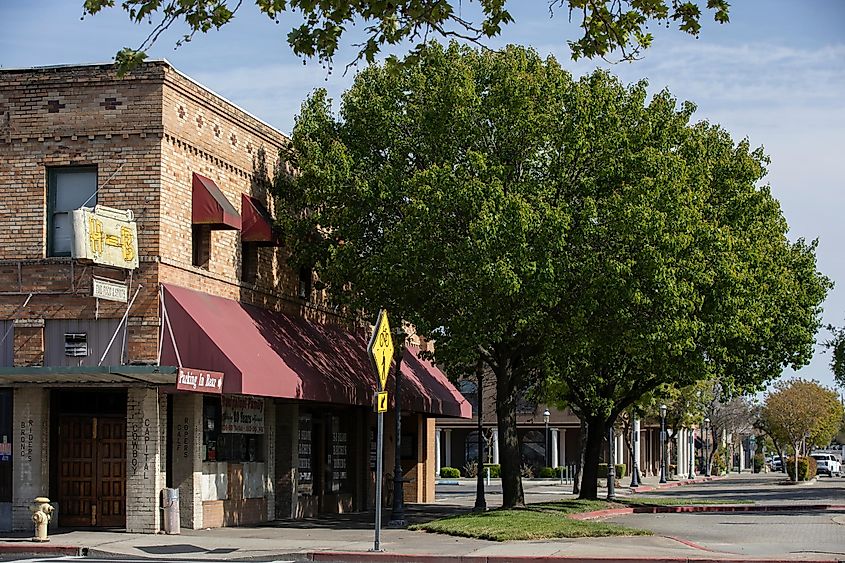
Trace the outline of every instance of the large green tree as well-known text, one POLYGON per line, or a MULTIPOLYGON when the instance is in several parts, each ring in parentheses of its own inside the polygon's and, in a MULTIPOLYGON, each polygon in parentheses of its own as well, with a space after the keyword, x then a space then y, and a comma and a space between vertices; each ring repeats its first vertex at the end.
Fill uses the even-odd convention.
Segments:
MULTIPOLYGON (((364 35, 357 58, 371 62, 384 47, 406 42, 416 45, 411 52, 419 52, 428 37, 457 38, 476 43, 500 35, 503 27, 514 20, 504 0, 478 0, 479 13, 476 19, 469 15, 473 11, 457 0, 322 0, 253 0, 258 10, 277 23, 287 13, 299 13, 303 22, 288 33, 287 40, 295 55, 331 63, 344 35, 355 23, 363 23, 364 35)), ((637 58, 653 41, 648 25, 677 25, 680 31, 697 37, 701 28, 702 9, 712 12, 714 20, 720 23, 729 22, 729 5, 727 0, 551 0, 541 3, 534 1, 552 14, 557 10, 565 11, 581 27, 582 37, 568 41, 574 59, 610 56, 616 52, 623 61, 637 58)), ((190 41, 197 32, 205 33, 229 23, 242 8, 243 0, 122 0, 120 6, 134 23, 151 23, 150 35, 137 47, 122 49, 116 59, 125 68, 137 64, 165 31, 175 24, 185 25, 189 30, 178 43, 190 41)), ((84 13, 93 15, 116 4, 116 0, 84 0, 84 13)))
POLYGON ((318 92, 305 103, 294 128, 289 159, 298 173, 279 179, 279 205, 294 259, 314 266, 337 300, 344 300, 351 308, 372 311, 387 306, 415 325, 418 331, 437 340, 437 360, 453 375, 472 373, 480 359, 495 374, 500 448, 505 506, 524 504, 519 471, 520 453, 516 430, 516 401, 539 381, 541 343, 548 337, 544 323, 556 297, 555 282, 566 254, 567 206, 553 180, 559 173, 552 133, 563 112, 572 78, 552 59, 543 60, 532 51, 511 47, 501 53, 473 51, 453 44, 448 49, 431 45, 414 65, 372 66, 361 72, 343 98, 339 117, 333 116, 324 92, 318 92))
POLYGON ((780 374, 783 365, 800 366, 808 360, 828 281, 815 271, 814 246, 786 240, 786 223, 768 189, 756 186, 763 173, 764 156, 715 126, 689 123, 693 105, 680 105, 665 91, 649 99, 645 82, 626 87, 604 71, 574 81, 554 60, 515 46, 500 52, 481 52, 453 45, 447 48, 431 44, 409 63, 369 67, 344 95, 339 116, 334 116, 323 92, 308 99, 296 124, 288 158, 298 173, 279 180, 279 205, 295 260, 313 265, 338 298, 366 311, 390 306, 437 343, 436 359, 454 374, 469 373, 481 359, 495 375, 505 506, 523 504, 515 414, 517 398, 537 388, 552 388, 588 425, 581 496, 595 498, 601 442, 619 414, 646 395, 665 385, 685 386, 713 378, 732 393, 755 388, 780 374))
POLYGON ((779 376, 785 366, 799 367, 810 361, 821 305, 830 283, 815 270, 815 244, 788 241, 786 222, 768 188, 759 186, 766 160, 761 150, 751 151, 746 141, 736 143, 722 128, 704 123, 690 125, 691 106, 678 104, 665 92, 646 103, 645 84, 626 89, 595 74, 580 83, 584 88, 583 102, 570 105, 567 114, 579 142, 566 145, 578 164, 579 180, 564 184, 564 198, 571 202, 567 274, 558 287, 562 297, 555 311, 554 348, 549 355, 560 396, 586 417, 588 432, 581 497, 595 497, 596 464, 607 430, 622 412, 648 392, 663 385, 682 387, 704 380, 716 380, 729 396, 754 389, 779 376))

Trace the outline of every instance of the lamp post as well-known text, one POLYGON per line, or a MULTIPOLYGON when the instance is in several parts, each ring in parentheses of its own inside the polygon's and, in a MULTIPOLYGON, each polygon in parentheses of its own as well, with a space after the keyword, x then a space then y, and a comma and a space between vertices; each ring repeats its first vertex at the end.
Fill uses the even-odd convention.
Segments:
POLYGON ((689 428, 688 431, 689 436, 688 449, 689 454, 688 475, 689 480, 695 479, 694 464, 694 437, 695 433, 694 428, 689 428))
POLYGON ((705 447, 704 465, 705 469, 705 477, 710 477, 709 449, 710 433, 709 429, 710 427, 710 421, 709 417, 704 419, 705 447))
POLYGON ((549 459, 549 437, 548 426, 551 414, 549 410, 545 409, 543 413, 543 417, 545 430, 544 438, 545 436, 545 444, 544 448, 545 464, 546 468, 551 466, 549 459))
POLYGON ((476 499, 473 511, 478 512, 483 512, 487 510, 484 486, 484 463, 483 448, 484 444, 483 435, 483 364, 479 361, 476 368, 477 382, 477 391, 476 395, 477 401, 477 438, 478 464, 476 488, 476 499))
POLYGON ((632 459, 632 477, 630 487, 633 488, 640 486, 640 481, 638 468, 639 446, 639 420, 635 416, 632 421, 632 448, 633 452, 632 459))
POLYGON ((666 404, 661 404, 659 408, 661 420, 661 432, 660 436, 661 458, 660 478, 659 483, 666 483, 666 468, 667 470, 666 459, 667 455, 666 448, 666 439, 665 420, 667 409, 666 404))

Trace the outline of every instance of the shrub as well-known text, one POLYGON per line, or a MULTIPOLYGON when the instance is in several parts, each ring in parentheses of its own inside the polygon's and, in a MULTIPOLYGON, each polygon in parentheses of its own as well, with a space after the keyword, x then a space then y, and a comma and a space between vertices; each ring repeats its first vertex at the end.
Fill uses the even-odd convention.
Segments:
POLYGON ((713 455, 712 464, 712 471, 717 475, 721 475, 727 472, 727 448, 724 446, 720 446, 713 455))
MULTIPOLYGON (((799 481, 807 481, 815 477, 817 473, 817 464, 815 459, 811 457, 802 456, 798 458, 799 481)), ((795 457, 793 456, 787 459, 787 471, 791 479, 795 480, 795 457)))
POLYGON ((440 474, 440 478, 460 478, 461 474, 459 469, 451 467, 441 467, 440 474))
MULTIPOLYGON (((501 475, 500 467, 501 468, 500 464, 485 464, 484 467, 490 469, 490 478, 499 478, 501 475)), ((486 470, 485 473, 486 476, 486 470)))
MULTIPOLYGON (((625 464, 616 464, 615 466, 616 478, 619 479, 626 477, 626 469, 627 469, 625 464)), ((598 466, 598 477, 601 479, 606 477, 608 470, 608 464, 604 463, 600 463, 598 466)))
POLYGON ((762 471, 765 464, 765 459, 762 453, 756 453, 752 461, 752 469, 754 473, 759 473, 762 471))
POLYGON ((466 463, 463 468, 464 472, 464 476, 470 478, 475 478, 478 474, 478 462, 475 460, 471 460, 466 463))
POLYGON ((539 472, 539 477, 547 479, 556 477, 559 475, 555 468, 549 467, 542 467, 539 472))

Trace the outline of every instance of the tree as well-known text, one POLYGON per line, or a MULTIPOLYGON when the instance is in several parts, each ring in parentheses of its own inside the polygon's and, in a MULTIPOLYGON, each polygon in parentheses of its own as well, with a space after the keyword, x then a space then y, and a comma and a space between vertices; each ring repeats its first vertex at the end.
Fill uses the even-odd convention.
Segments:
POLYGON ((595 498, 597 462, 604 436, 621 412, 664 384, 680 387, 715 379, 728 396, 755 390, 779 376, 785 365, 800 366, 808 363, 819 324, 820 305, 831 283, 815 269, 815 243, 789 242, 786 223, 768 187, 758 185, 765 173, 766 158, 760 149, 751 150, 746 140, 736 144, 722 128, 704 123, 691 125, 692 104, 679 105, 666 91, 647 101, 644 83, 626 89, 612 79, 597 74, 580 81, 580 97, 570 101, 560 129, 571 129, 561 167, 569 173, 561 184, 562 198, 571 202, 565 275, 557 282, 558 305, 553 312, 554 349, 547 351, 558 396, 587 417, 588 432, 581 498, 595 498))
POLYGON ((471 373, 479 357, 495 373, 504 506, 523 504, 515 414, 517 399, 533 390, 549 389, 583 419, 587 429, 581 497, 595 499, 600 445, 621 412, 660 387, 716 379, 730 394, 755 388, 779 375, 784 365, 802 366, 810 358, 821 303, 830 283, 815 270, 814 245, 786 240, 786 224, 767 188, 755 185, 764 173, 764 156, 713 125, 688 123, 694 106, 678 103, 665 91, 649 99, 645 81, 628 87, 601 70, 576 82, 552 59, 541 60, 534 51, 510 46, 502 52, 480 52, 453 44, 446 48, 430 44, 415 61, 366 68, 343 97, 340 118, 335 118, 323 92, 308 99, 296 124, 288 159, 299 172, 279 181, 279 204, 294 257, 315 265, 322 279, 353 307, 371 311, 391 302, 422 334, 437 340, 436 360, 454 374, 471 373))
POLYGON ((518 506, 524 503, 519 471, 520 447, 516 431, 516 402, 541 382, 541 344, 546 335, 544 320, 555 296, 555 279, 566 250, 567 205, 549 179, 558 175, 556 159, 550 158, 550 135, 563 110, 571 78, 553 59, 542 60, 535 52, 512 46, 500 53, 475 51, 453 44, 446 48, 431 44, 414 64, 373 66, 363 70, 343 97, 339 119, 333 116, 325 92, 317 92, 306 101, 294 127, 290 151, 284 155, 298 173, 280 178, 277 184, 279 215, 296 263, 312 265, 335 299, 355 310, 374 311, 383 306, 415 325, 420 334, 436 340, 436 360, 453 376, 473 373, 479 357, 495 377, 504 506, 518 506))
POLYGON ((845 388, 845 328, 838 328, 832 325, 828 327, 832 334, 832 338, 825 343, 830 350, 832 355, 830 363, 830 367, 835 379, 837 385, 841 387, 845 388))
MULTIPOLYGON (((504 26, 514 21, 503 0, 479 0, 480 21, 474 22, 464 16, 464 5, 454 0, 345 1, 331 0, 316 2, 309 0, 255 0, 256 7, 271 20, 279 23, 281 16, 291 12, 300 12, 303 22, 288 33, 287 40, 295 55, 331 63, 348 26, 364 21, 365 36, 356 59, 371 62, 384 47, 406 42, 415 43, 412 53, 419 53, 429 37, 456 38, 475 43, 500 35, 504 26)), ((609 56, 619 50, 622 61, 635 59, 652 44, 653 36, 647 29, 651 23, 668 26, 675 23, 681 31, 697 37, 701 28, 702 8, 712 11, 715 22, 728 23, 729 7, 727 0, 690 0, 685 1, 653 0, 646 2, 631 0, 550 0, 547 5, 550 15, 557 9, 568 10, 570 20, 575 17, 583 33, 579 39, 568 41, 573 59, 609 56)), ((146 53, 166 30, 176 23, 185 24, 189 31, 177 42, 177 46, 192 39, 199 32, 205 33, 229 23, 242 7, 243 0, 123 0, 120 5, 134 23, 148 22, 154 27, 138 48, 125 48, 116 55, 117 62, 126 70, 146 58, 146 53)), ((91 15, 115 6, 115 0, 84 0, 84 14, 91 15)))
POLYGON ((777 440, 791 445, 795 456, 796 471, 793 479, 798 480, 798 457, 803 446, 805 455, 807 447, 818 446, 826 446, 838 431, 843 415, 843 408, 835 391, 824 388, 815 381, 809 381, 801 379, 794 379, 784 382, 778 382, 775 386, 775 391, 768 394, 760 415, 764 425, 777 440))

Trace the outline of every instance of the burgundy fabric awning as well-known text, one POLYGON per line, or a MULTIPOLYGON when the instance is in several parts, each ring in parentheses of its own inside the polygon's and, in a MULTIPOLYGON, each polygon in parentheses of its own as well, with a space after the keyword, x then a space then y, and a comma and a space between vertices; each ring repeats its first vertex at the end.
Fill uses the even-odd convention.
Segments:
POLYGON ((242 223, 241 238, 242 242, 249 242, 256 243, 267 246, 281 246, 281 239, 274 230, 272 218, 263 203, 257 199, 246 194, 242 194, 242 223))
MULTIPOLYGON (((376 388, 376 376, 366 354, 367 340, 340 327, 312 323, 298 317, 271 311, 172 285, 163 284, 164 304, 183 367, 224 372, 223 392, 227 394, 243 394, 365 406, 372 406, 376 388)), ((414 350, 408 349, 403 359, 403 379, 402 410, 441 416, 471 418, 471 406, 436 366, 419 358, 414 350)), ((165 322, 160 365, 178 365, 169 331, 165 322)), ((391 393, 395 385, 391 374, 386 387, 391 393)))
POLYGON ((193 173, 192 180, 192 223, 210 225, 216 229, 241 229, 241 218, 236 209, 228 200, 214 181, 197 173, 193 173))

